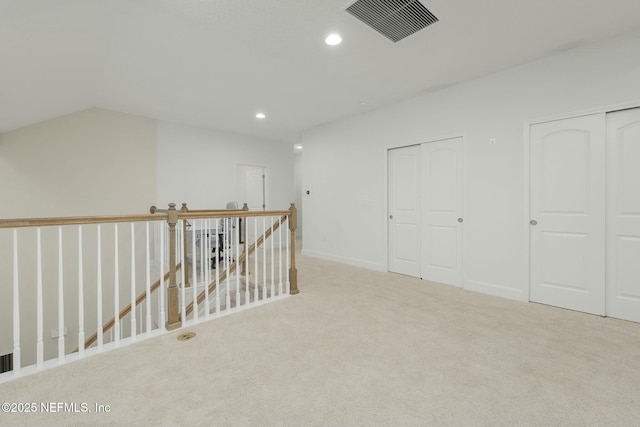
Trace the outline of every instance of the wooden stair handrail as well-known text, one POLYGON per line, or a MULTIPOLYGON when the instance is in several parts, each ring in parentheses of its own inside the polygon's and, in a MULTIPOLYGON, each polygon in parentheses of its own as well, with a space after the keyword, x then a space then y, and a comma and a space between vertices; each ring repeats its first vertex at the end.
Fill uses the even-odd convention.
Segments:
MULTIPOLYGON (((132 309, 131 303, 130 303, 120 311, 118 316, 119 320, 123 319, 126 315, 130 313, 132 309)), ((98 332, 95 333, 85 340, 84 347, 85 349, 92 345, 97 339, 98 332)), ((103 334, 113 327, 115 324, 115 316, 103 325, 103 334)), ((147 295, 146 290, 136 297, 135 304, 136 307, 145 300, 147 295)), ((149 295, 150 295, 161 286, 161 281, 159 278, 150 288, 149 295)), ((169 278, 169 271, 163 276, 163 281, 167 281, 169 278)), ((176 271, 180 270, 182 266, 180 262, 176 266, 176 271)), ((72 353, 78 352, 80 347, 76 347, 72 353)))
POLYGON ((254 217, 281 216, 288 216, 292 213, 288 210, 260 211, 227 210, 229 211, 197 211, 179 212, 179 219, 200 219, 221 218, 254 217))
POLYGON ((39 218, 0 219, 0 229, 5 228, 19 228, 30 227, 53 226, 96 224, 110 223, 131 222, 156 221, 163 219, 167 219, 167 215, 137 214, 130 215, 116 215, 94 216, 61 217, 39 218))
MULTIPOLYGON (((229 212, 244 210, 245 209, 199 209, 195 210, 189 209, 188 210, 187 203, 182 203, 182 207, 180 212, 184 213, 188 212, 197 213, 223 214, 229 212)), ((164 209, 160 209, 153 205, 149 209, 150 214, 154 214, 157 212, 161 213, 165 213, 169 210, 164 209)), ((246 202, 245 205, 246 207, 246 202)))
MULTIPOLYGON (((215 289, 218 283, 226 280, 227 276, 235 271, 238 263, 242 264, 246 260, 247 254, 250 255, 254 253, 257 247, 261 245, 265 240, 271 236, 272 232, 278 229, 283 221, 287 219, 287 215, 283 215, 279 220, 275 222, 272 226, 249 247, 247 251, 242 253, 237 260, 230 264, 228 269, 219 274, 218 278, 210 283, 207 289, 203 290, 198 296, 196 300, 199 306, 206 298, 206 293, 211 294, 215 289)), ((193 301, 185 307, 185 318, 189 316, 193 311, 194 303, 193 301)))

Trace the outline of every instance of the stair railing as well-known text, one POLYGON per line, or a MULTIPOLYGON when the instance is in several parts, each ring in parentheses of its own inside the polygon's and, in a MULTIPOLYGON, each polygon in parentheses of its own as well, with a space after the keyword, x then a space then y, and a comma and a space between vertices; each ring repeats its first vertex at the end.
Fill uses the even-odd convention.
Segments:
POLYGON ((246 206, 241 210, 189 210, 185 203, 179 211, 172 202, 166 210, 153 208, 147 215, 131 215, 0 220, 0 282, 9 286, 0 286, 0 313, 11 313, 7 319, 0 318, 1 329, 0 352, 12 355, 12 371, 0 374, 0 382, 51 367, 206 319, 298 293, 295 251, 296 207, 292 204, 289 210, 249 212, 246 206), (85 339, 85 330, 95 326, 97 331, 85 339), (244 219, 242 228, 231 225, 240 218, 244 219), (110 321, 103 321, 109 312, 114 313, 110 321))
MULTIPOLYGON (((177 318, 176 327, 182 326, 184 321, 197 323, 202 313, 208 319, 211 314, 218 315, 225 314, 299 292, 297 284, 297 270, 295 262, 295 230, 297 226, 297 209, 293 203, 287 211, 263 211, 249 212, 246 203, 242 210, 190 210, 184 202, 176 220, 183 225, 177 229, 182 231, 183 250, 176 261, 184 265, 182 279, 175 282, 185 284, 175 287, 175 298, 169 297, 168 312, 177 318), (242 226, 234 226, 234 221, 242 218, 242 226), (210 258, 215 258, 210 267, 210 258), (184 226, 188 222, 190 229, 184 226)), ((152 206, 149 212, 167 212, 152 206)))

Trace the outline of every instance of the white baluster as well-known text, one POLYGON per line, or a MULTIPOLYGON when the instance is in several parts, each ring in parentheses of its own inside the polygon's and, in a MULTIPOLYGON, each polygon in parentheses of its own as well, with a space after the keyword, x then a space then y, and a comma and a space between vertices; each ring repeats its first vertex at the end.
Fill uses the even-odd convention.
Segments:
POLYGON ((271 258, 271 288, 270 286, 271 293, 270 295, 272 299, 275 294, 275 258, 274 243, 275 239, 273 227, 273 217, 270 217, 269 221, 271 233, 270 242, 271 240, 271 250, 270 254, 271 258))
MULTIPOLYGON (((264 301, 267 297, 267 273, 266 269, 267 265, 266 256, 266 247, 267 249, 266 238, 264 242, 263 240, 263 258, 262 262, 263 272, 263 299, 264 301)), ((262 216, 262 226, 263 236, 265 235, 266 229, 266 217, 262 216)))
POLYGON ((85 331, 84 328, 84 293, 83 270, 83 254, 82 227, 80 224, 78 227, 78 319, 79 323, 78 340, 79 357, 83 358, 84 354, 85 331))
POLYGON ((244 237, 245 257, 245 290, 246 288, 245 296, 245 304, 250 304, 250 282, 249 259, 249 255, 248 251, 249 247, 249 242, 247 234, 248 227, 246 222, 248 218, 245 217, 243 220, 243 225, 245 233, 244 237))
POLYGON ((115 263, 114 268, 114 314, 115 322, 112 328, 111 335, 115 338, 111 339, 118 345, 120 340, 121 331, 120 327, 119 306, 119 246, 118 227, 118 223, 114 223, 114 234, 115 238, 114 251, 114 259, 115 263))
POLYGON ((216 300, 215 304, 216 314, 217 316, 220 312, 220 294, 219 290, 220 286, 219 275, 219 256, 220 252, 219 241, 219 220, 217 217, 215 220, 215 233, 214 240, 216 249, 214 257, 214 261, 216 268, 215 267, 216 285, 216 300))
POLYGON ((197 264, 196 241, 196 220, 194 220, 191 228, 192 246, 192 254, 191 258, 192 262, 192 284, 193 312, 193 318, 196 323, 198 320, 198 314, 197 291, 197 264))
POLYGON ((103 330, 102 310, 103 306, 102 297, 102 268, 101 245, 101 226, 99 223, 97 226, 97 344, 99 351, 102 351, 104 338, 103 335, 104 331, 103 330))
POLYGON ((255 265, 254 272, 255 275, 254 280, 254 302, 256 305, 259 301, 259 277, 258 258, 259 260, 258 251, 258 217, 253 217, 254 223, 254 243, 255 247, 254 256, 254 267, 255 265))
MULTIPOLYGON (((206 282, 204 266, 205 264, 205 258, 204 260, 206 243, 205 238, 205 231, 204 226, 205 228, 204 219, 199 219, 201 220, 197 220, 199 224, 199 240, 200 244, 199 248, 198 255, 200 262, 200 267, 199 271, 200 277, 200 282, 206 282)), ((206 291, 205 294, 206 297, 206 291)))
POLYGON ((203 218, 198 220, 194 220, 198 225, 197 235, 199 243, 199 247, 196 248, 197 252, 197 258, 199 261, 200 268, 198 269, 199 281, 201 283, 205 281, 203 265, 204 245, 205 245, 204 234, 203 236, 204 229, 203 218))
POLYGON ((235 271, 236 283, 236 308, 239 308, 241 304, 240 289, 240 282, 239 243, 239 222, 237 218, 234 218, 235 224, 233 232, 232 241, 235 247, 235 261, 236 267, 235 271))
MULTIPOLYGON (((286 294, 289 295, 290 293, 290 280, 289 276, 290 262, 290 236, 285 230, 286 250, 286 266, 285 270, 286 278, 286 294)), ((287 231, 289 228, 289 217, 287 217, 286 223, 287 231)), ((290 234, 290 229, 289 232, 290 234)))
POLYGON ((206 318, 208 319, 210 316, 210 299, 209 292, 210 276, 210 272, 209 257, 211 252, 210 247, 210 219, 205 219, 204 224, 205 232, 203 236, 204 241, 201 238, 201 249, 203 251, 201 265, 203 267, 202 274, 204 278, 205 286, 205 302, 206 318), (205 247, 202 247, 203 243, 205 247))
POLYGON ((283 292, 282 273, 282 229, 283 227, 281 215, 278 220, 279 227, 278 230, 278 239, 279 243, 278 248, 278 259, 279 279, 279 283, 278 285, 279 291, 278 293, 281 297, 283 292))
POLYGON ((205 275, 204 262, 206 243, 205 239, 206 231, 205 229, 206 225, 204 218, 197 221, 200 223, 199 227, 200 235, 199 239, 200 243, 199 253, 200 263, 200 280, 205 282, 205 275))
POLYGON ((185 258, 185 252, 183 247, 184 237, 182 233, 184 229, 183 224, 185 220, 181 220, 179 224, 180 226, 178 235, 180 236, 177 242, 179 242, 176 246, 179 251, 182 268, 181 269, 181 318, 183 322, 183 326, 186 321, 186 312, 185 295, 186 280, 185 271, 186 267, 185 258))
POLYGON ((159 299, 160 303, 159 326, 162 332, 166 330, 165 317, 165 299, 166 285, 164 277, 165 273, 165 237, 166 225, 162 222, 158 222, 161 228, 160 237, 160 295, 159 299))
POLYGON ((229 218, 224 218, 224 264, 226 273, 226 310, 231 310, 230 289, 229 255, 228 251, 230 251, 229 244, 229 218))
POLYGON ((151 304, 151 272, 150 251, 150 247, 149 222, 145 222, 146 240, 146 330, 147 334, 151 332, 152 327, 151 304))
POLYGON ((65 349, 64 326, 64 297, 63 266, 63 259, 62 236, 62 227, 58 227, 58 304, 58 360, 61 364, 65 358, 65 349))
POLYGON ((13 370, 16 375, 21 373, 21 356, 20 333, 20 315, 19 292, 18 244, 17 242, 18 238, 17 229, 13 229, 13 370))
POLYGON ((44 360, 44 351, 43 328, 43 285, 42 262, 41 228, 37 227, 37 366, 38 370, 43 368, 44 360))
POLYGON ((130 333, 132 341, 136 341, 137 321, 137 317, 136 292, 136 264, 135 257, 136 259, 135 246, 135 229, 133 221, 130 225, 131 233, 131 282, 130 286, 131 300, 131 311, 130 315, 131 319, 131 326, 130 324, 131 331, 130 333))

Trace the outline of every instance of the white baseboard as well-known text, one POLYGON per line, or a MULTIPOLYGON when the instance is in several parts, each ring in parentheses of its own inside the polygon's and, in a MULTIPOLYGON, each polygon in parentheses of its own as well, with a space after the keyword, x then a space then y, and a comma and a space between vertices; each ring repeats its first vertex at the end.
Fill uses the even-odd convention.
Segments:
POLYGON ((357 267, 383 272, 387 272, 386 265, 363 260, 333 255, 331 254, 316 251, 305 249, 301 250, 302 255, 317 258, 336 262, 357 267))
POLYGON ((464 285, 464 289, 485 294, 521 301, 528 302, 528 296, 525 291, 518 289, 510 288, 496 284, 467 279, 464 285))

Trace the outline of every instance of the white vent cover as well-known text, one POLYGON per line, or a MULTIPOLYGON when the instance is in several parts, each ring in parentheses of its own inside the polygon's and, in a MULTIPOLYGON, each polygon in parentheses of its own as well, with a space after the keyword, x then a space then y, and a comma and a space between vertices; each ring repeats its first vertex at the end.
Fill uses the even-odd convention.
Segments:
POLYGON ((346 11, 395 43, 436 22, 438 22, 438 18, 432 13, 418 0, 358 0, 346 9, 346 11))

